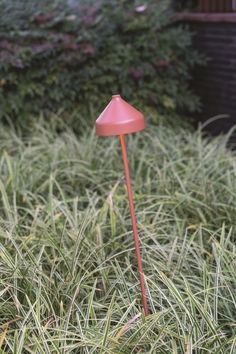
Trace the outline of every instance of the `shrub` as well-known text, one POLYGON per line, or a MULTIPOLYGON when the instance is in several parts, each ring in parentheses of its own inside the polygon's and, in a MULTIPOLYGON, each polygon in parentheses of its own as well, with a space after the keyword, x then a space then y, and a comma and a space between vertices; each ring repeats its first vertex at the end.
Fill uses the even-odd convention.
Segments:
POLYGON ((198 6, 199 1, 197 0, 173 0, 172 3, 173 7, 178 11, 187 10, 195 10, 198 6))
POLYGON ((191 93, 187 83, 190 77, 190 70, 193 66, 202 62, 202 58, 191 48, 191 33, 182 26, 170 26, 171 11, 167 1, 149 1, 144 5, 137 6, 135 1, 122 0, 102 1, 53 1, 50 6, 45 2, 25 1, 2 1, 0 7, 3 19, 0 28, 0 78, 0 86, 1 118, 26 117, 30 114, 57 112, 61 109, 66 116, 75 108, 81 112, 93 109, 97 111, 109 100, 111 93, 120 93, 132 102, 157 107, 159 111, 170 112, 176 109, 185 109, 193 111, 199 108, 198 98, 191 93))

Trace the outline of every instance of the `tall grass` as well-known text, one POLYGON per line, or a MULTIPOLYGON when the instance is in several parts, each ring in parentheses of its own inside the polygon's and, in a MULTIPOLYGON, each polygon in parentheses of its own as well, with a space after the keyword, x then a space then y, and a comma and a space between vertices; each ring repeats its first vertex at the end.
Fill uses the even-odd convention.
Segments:
POLYGON ((235 154, 226 150, 227 137, 220 137, 212 140, 203 138, 200 131, 194 132, 185 127, 174 128, 165 123, 150 127, 146 130, 128 137, 129 158, 148 295, 150 315, 144 318, 140 306, 140 295, 129 212, 123 177, 119 140, 115 138, 96 138, 93 130, 77 138, 65 125, 63 132, 59 133, 51 126, 44 123, 36 126, 28 137, 22 137, 21 133, 1 126, 0 133, 0 191, 1 195, 0 230, 0 353, 117 353, 121 354, 140 353, 236 353, 236 274, 235 259, 236 163, 235 154))

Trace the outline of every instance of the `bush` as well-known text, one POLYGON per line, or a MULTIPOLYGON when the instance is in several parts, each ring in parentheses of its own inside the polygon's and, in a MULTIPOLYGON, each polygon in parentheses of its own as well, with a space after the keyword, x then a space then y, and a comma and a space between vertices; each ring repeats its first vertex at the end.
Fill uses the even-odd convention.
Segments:
POLYGON ((195 10, 198 6, 199 1, 197 0, 173 0, 172 2, 174 9, 178 10, 176 11, 189 10, 195 10))
POLYGON ((102 1, 54 1, 49 6, 46 1, 25 1, 2 1, 0 7, 3 19, 0 26, 0 78, 0 86, 1 118, 24 118, 31 114, 45 113, 63 111, 66 116, 75 109, 81 112, 92 110, 98 111, 110 99, 111 93, 121 93, 128 100, 155 107, 166 113, 178 109, 193 111, 199 108, 198 98, 191 93, 187 84, 190 77, 190 70, 193 66, 202 62, 202 58, 191 48, 191 33, 182 26, 170 26, 171 11, 167 1, 149 1, 144 5, 137 6, 135 1, 122 0, 102 1))

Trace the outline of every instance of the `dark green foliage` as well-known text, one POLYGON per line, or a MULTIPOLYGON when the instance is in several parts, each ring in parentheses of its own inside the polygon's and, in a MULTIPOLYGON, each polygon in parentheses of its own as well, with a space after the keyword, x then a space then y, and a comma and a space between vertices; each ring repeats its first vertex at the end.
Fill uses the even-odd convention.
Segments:
POLYGON ((174 9, 178 10, 176 11, 189 10, 193 10, 197 9, 199 1, 197 0, 173 0, 172 2, 174 9))
POLYGON ((124 0, 100 1, 52 1, 50 5, 45 1, 1 1, 0 8, 2 18, 0 26, 0 90, 1 118, 17 117, 19 119, 41 112, 46 113, 62 111, 67 118, 71 112, 87 112, 92 109, 97 112, 109 99, 111 94, 119 92, 127 99, 142 106, 143 104, 156 107, 160 111, 171 112, 176 109, 185 109, 193 111, 199 108, 199 100, 189 91, 187 83, 190 77, 190 69, 203 61, 191 47, 191 35, 186 28, 169 26, 171 13, 168 1, 148 1, 145 6, 133 1, 124 0))

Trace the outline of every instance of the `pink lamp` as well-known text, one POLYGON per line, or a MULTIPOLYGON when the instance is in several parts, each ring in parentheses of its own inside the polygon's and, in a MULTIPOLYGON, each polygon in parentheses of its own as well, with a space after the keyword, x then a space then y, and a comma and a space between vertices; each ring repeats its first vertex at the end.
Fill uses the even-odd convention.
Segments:
POLYGON ((120 135, 120 139, 122 152, 127 189, 130 210, 134 240, 137 259, 139 278, 141 289, 142 298, 144 313, 146 315, 148 314, 148 310, 145 285, 142 264, 141 254, 139 244, 139 239, 136 222, 130 178, 127 154, 124 134, 133 133, 144 129, 146 127, 144 117, 141 112, 140 112, 130 105, 118 95, 113 95, 111 101, 100 115, 96 121, 96 134, 100 136, 109 136, 120 135))

